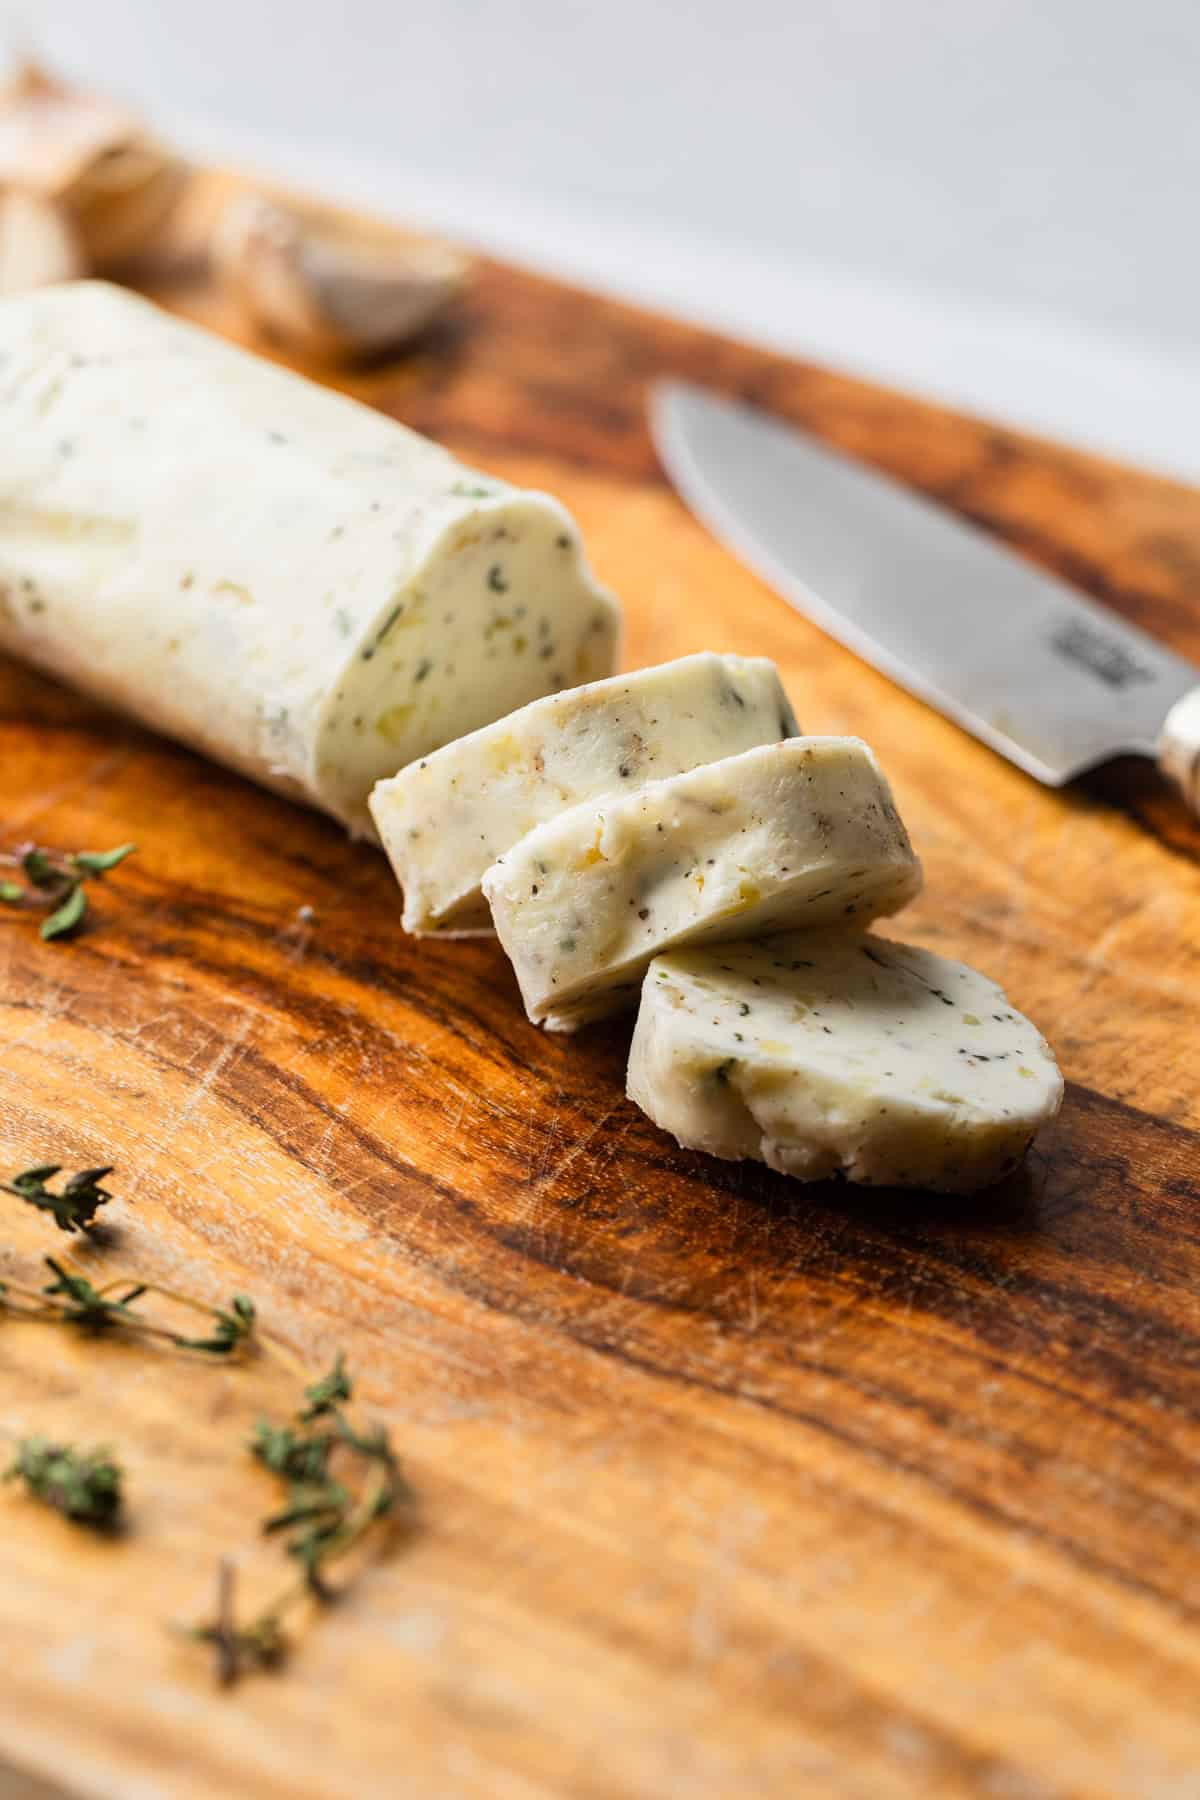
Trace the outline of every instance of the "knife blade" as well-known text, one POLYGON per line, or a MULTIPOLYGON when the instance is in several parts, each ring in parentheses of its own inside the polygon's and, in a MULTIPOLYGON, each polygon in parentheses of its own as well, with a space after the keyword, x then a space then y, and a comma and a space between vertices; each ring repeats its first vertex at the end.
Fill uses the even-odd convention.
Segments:
POLYGON ((681 497, 711 532, 795 607, 832 636, 1041 781, 1058 786, 1121 753, 1154 755, 1200 811, 1200 670, 1112 612, 924 497, 832 450, 790 423, 690 384, 667 380, 651 391, 651 426, 659 455, 681 497))

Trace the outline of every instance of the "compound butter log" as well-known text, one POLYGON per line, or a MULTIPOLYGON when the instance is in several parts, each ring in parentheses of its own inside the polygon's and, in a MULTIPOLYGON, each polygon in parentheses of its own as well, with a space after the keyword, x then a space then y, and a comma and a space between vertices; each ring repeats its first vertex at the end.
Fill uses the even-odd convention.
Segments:
POLYGON ((0 301, 0 646, 277 790, 326 810, 356 834, 374 835, 365 799, 376 779, 539 696, 609 675, 615 667, 618 607, 590 574, 573 521, 556 500, 474 473, 436 445, 365 407, 238 350, 120 289, 84 281, 0 301))

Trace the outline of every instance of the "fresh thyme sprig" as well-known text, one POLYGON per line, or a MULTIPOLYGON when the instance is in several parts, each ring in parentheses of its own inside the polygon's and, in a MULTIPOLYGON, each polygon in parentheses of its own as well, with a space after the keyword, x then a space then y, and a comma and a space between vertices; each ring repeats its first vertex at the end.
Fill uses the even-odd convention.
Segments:
POLYGON ((159 1284, 115 1277, 99 1287, 79 1271, 70 1269, 52 1257, 44 1259, 55 1279, 40 1289, 11 1281, 0 1281, 0 1310, 12 1315, 69 1327, 93 1335, 114 1331, 160 1342, 178 1350, 225 1358, 243 1352, 256 1342, 257 1312, 253 1301, 245 1295, 235 1295, 227 1306, 211 1305, 159 1284), (212 1323, 207 1335, 192 1337, 148 1317, 136 1307, 147 1296, 155 1296, 202 1314, 212 1323))
POLYGON ((29 1492, 74 1522, 107 1532, 115 1528, 121 1518, 123 1473, 120 1466, 106 1450, 79 1451, 67 1445, 54 1444, 39 1436, 20 1441, 15 1458, 3 1476, 4 1481, 23 1480, 29 1492))
POLYGON ((60 1230, 68 1233, 91 1229, 98 1209, 114 1196, 100 1184, 112 1171, 112 1165, 79 1171, 68 1178, 57 1193, 46 1184, 61 1172, 61 1165, 38 1165, 15 1175, 8 1182, 0 1182, 0 1189, 51 1215, 60 1230))
POLYGON ((301 1564, 304 1586, 317 1600, 331 1598, 323 1569, 358 1543, 373 1524, 413 1498, 386 1431, 380 1426, 367 1433, 356 1430, 342 1411, 342 1403, 352 1399, 353 1385, 340 1352, 328 1374, 305 1390, 306 1405, 296 1415, 300 1427, 322 1420, 319 1429, 307 1431, 260 1421, 251 1444, 252 1455, 288 1485, 286 1506, 262 1522, 263 1534, 290 1531, 286 1552, 301 1564), (332 1464, 340 1451, 357 1463, 361 1478, 356 1489, 334 1476, 332 1464))
POLYGON ((45 941, 65 937, 76 930, 84 918, 88 903, 84 885, 89 879, 103 876, 136 850, 136 844, 127 843, 109 851, 101 852, 54 853, 36 845, 25 846, 10 862, 24 875, 24 883, 11 879, 0 880, 0 904, 25 908, 53 908, 40 926, 40 935, 45 941))
MULTIPOLYGON (((213 1647, 220 1683, 230 1685, 247 1669, 277 1667, 288 1651, 285 1618, 305 1599, 324 1605, 336 1597, 326 1570, 410 1507, 414 1498, 384 1427, 356 1428, 343 1409, 353 1398, 353 1381, 340 1351, 328 1371, 304 1387, 302 1404, 288 1424, 259 1420, 249 1446, 252 1456, 285 1486, 285 1503, 261 1522, 264 1536, 286 1534, 285 1551, 299 1566, 299 1576, 243 1626, 236 1617, 234 1567, 228 1559, 220 1563, 215 1617, 186 1631, 189 1638, 213 1647)), ((209 1304, 159 1284, 117 1275, 100 1284, 49 1255, 44 1259, 53 1279, 40 1288, 0 1279, 0 1312, 92 1335, 116 1333, 213 1358, 231 1358, 260 1345, 295 1370, 294 1358, 284 1345, 259 1335, 256 1304, 246 1295, 234 1295, 227 1306, 209 1304), (145 1312, 139 1304, 150 1295, 198 1313, 209 1322, 204 1335, 189 1336, 145 1312)), ((3 1480, 23 1479, 31 1492, 73 1520, 98 1528, 112 1528, 118 1521, 122 1499, 122 1469, 105 1450, 80 1451, 39 1438, 24 1439, 3 1480)), ((0 1187, 49 1215, 63 1232, 88 1231, 99 1207, 113 1197, 101 1184, 112 1166, 79 1171, 56 1192, 49 1185, 62 1165, 42 1164, 23 1171, 0 1187)))
POLYGON ((236 1623, 235 1587, 235 1570, 231 1561, 225 1559, 219 1564, 216 1614, 210 1622, 192 1628, 188 1635, 195 1641, 211 1645, 215 1651, 217 1680, 221 1686, 233 1686, 247 1667, 266 1669, 278 1667, 287 1654, 287 1641, 277 1619, 264 1612, 249 1627, 241 1628, 236 1623))
POLYGON ((42 1288, 42 1294, 55 1302, 55 1309, 63 1323, 78 1326, 88 1332, 97 1333, 119 1324, 138 1329, 145 1323, 132 1310, 147 1289, 141 1284, 133 1284, 118 1298, 111 1298, 83 1275, 68 1269, 48 1255, 44 1260, 56 1279, 42 1288))
POLYGON ((250 1444, 251 1455, 286 1485, 286 1504, 262 1522, 263 1535, 289 1532, 285 1552, 300 1564, 301 1575, 244 1627, 235 1620, 232 1565, 224 1561, 219 1569, 217 1610, 214 1619, 191 1630, 192 1638, 215 1647, 219 1681, 231 1685, 246 1668, 275 1666, 286 1654, 285 1616, 307 1597, 324 1604, 336 1597, 326 1578, 327 1568, 412 1503, 413 1496, 385 1429, 356 1430, 340 1408, 352 1397, 353 1385, 340 1353, 328 1373, 305 1390, 305 1402, 292 1423, 279 1425, 260 1419, 250 1444))

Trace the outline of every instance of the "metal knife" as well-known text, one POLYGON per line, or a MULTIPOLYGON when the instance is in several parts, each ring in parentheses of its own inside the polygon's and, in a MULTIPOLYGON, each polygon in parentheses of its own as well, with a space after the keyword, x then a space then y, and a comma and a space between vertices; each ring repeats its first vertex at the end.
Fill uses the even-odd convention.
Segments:
POLYGON ((695 386, 671 381, 655 386, 650 419, 658 453, 681 496, 711 531, 788 601, 834 637, 1044 783, 1057 787, 1118 754, 1152 755, 1200 814, 1200 670, 1116 615, 920 495, 832 450, 798 428, 695 386))

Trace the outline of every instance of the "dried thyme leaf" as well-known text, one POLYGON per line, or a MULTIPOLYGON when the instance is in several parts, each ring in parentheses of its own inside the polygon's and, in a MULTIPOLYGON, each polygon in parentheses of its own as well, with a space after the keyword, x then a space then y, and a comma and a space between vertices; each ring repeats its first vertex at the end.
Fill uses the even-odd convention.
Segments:
POLYGON ((84 877, 103 874, 114 868, 136 851, 137 847, 134 843, 130 842, 106 852, 76 852, 70 859, 75 869, 84 877))
POLYGON ((256 1321, 256 1309, 253 1301, 243 1295, 234 1295, 229 1309, 213 1308, 214 1330, 208 1337, 194 1338, 179 1336, 175 1340, 179 1347, 219 1355, 229 1355, 253 1337, 256 1321))
POLYGON ((89 908, 84 883, 113 869, 135 851, 136 845, 127 843, 111 850, 100 852, 79 852, 67 855, 51 852, 37 845, 27 846, 17 859, 27 885, 7 879, 0 883, 0 903, 16 906, 49 906, 53 909, 41 924, 40 935, 46 941, 68 937, 80 926, 89 908))
POLYGON ((298 1414, 301 1422, 307 1423, 322 1415, 333 1411, 339 1402, 349 1401, 352 1396, 352 1383, 344 1365, 343 1354, 339 1352, 332 1367, 326 1375, 305 1390, 305 1398, 309 1404, 298 1414))
POLYGON ((34 887, 41 888, 53 887, 63 877, 63 873, 52 860, 48 852, 36 846, 31 846, 23 852, 20 861, 21 867, 28 880, 34 887))
POLYGON ((41 925, 40 936, 47 941, 68 935, 79 926, 87 910, 87 898, 84 887, 80 884, 71 888, 66 898, 41 925))

